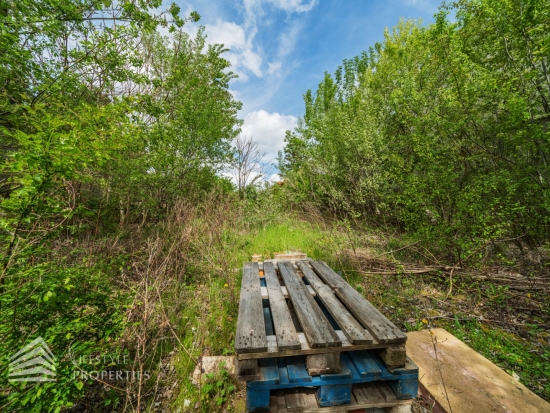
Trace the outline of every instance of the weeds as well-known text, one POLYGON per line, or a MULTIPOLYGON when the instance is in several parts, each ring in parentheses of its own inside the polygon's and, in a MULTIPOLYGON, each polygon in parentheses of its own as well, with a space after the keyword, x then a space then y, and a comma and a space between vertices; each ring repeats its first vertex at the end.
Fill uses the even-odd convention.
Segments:
MULTIPOLYGON (((522 382, 546 399, 550 398, 548 332, 543 325, 548 309, 543 292, 519 293, 498 282, 487 283, 477 276, 467 278, 458 271, 453 272, 453 288, 451 292, 444 265, 433 258, 428 271, 419 264, 408 264, 397 259, 393 253, 416 255, 421 245, 410 240, 399 243, 396 236, 390 244, 379 234, 329 222, 325 223, 316 218, 311 223, 292 213, 279 211, 276 203, 267 205, 265 211, 255 202, 230 198, 214 193, 200 203, 180 202, 172 209, 164 222, 134 232, 126 230, 110 241, 91 245, 84 242, 74 249, 72 260, 83 259, 84 264, 67 272, 69 281, 55 289, 42 290, 40 295, 48 298, 43 305, 53 305, 64 297, 64 290, 71 287, 73 278, 86 277, 91 292, 102 290, 105 308, 113 312, 108 321, 100 320, 106 326, 102 340, 91 340, 88 347, 75 347, 82 354, 96 354, 117 348, 131 360, 125 368, 141 373, 141 379, 102 383, 92 379, 79 381, 73 391, 84 395, 70 409, 74 411, 152 411, 159 409, 177 412, 240 411, 239 403, 244 397, 242 386, 232 380, 225 369, 195 386, 190 378, 204 355, 233 355, 242 266, 254 253, 270 259, 276 251, 299 250, 313 258, 324 260, 395 323, 407 331, 421 330, 427 325, 444 327, 509 372, 517 374, 522 382), (496 319, 514 305, 528 306, 537 313, 514 323, 527 337, 504 331, 508 324, 488 324, 487 320, 496 319), (88 257, 100 257, 104 250, 103 260, 92 261, 88 257), (117 306, 111 293, 117 287, 117 306)), ((71 341, 80 335, 77 322, 71 341)), ((318 217, 317 213, 311 212, 308 217, 318 217)), ((421 251, 429 257, 429 251, 421 251)))
POLYGON ((221 367, 218 373, 210 373, 206 374, 206 380, 203 384, 201 389, 203 405, 208 411, 214 411, 218 409, 223 405, 226 404, 230 396, 236 389, 235 377, 231 375, 222 363, 221 367))

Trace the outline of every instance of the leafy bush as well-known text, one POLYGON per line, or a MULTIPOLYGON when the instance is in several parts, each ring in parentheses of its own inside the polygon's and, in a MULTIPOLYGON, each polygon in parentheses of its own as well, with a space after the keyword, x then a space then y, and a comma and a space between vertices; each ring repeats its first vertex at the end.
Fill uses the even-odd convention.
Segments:
POLYGON ((328 211, 352 218, 358 217, 381 224, 389 224, 415 233, 453 261, 466 261, 475 257, 474 253, 491 240, 510 238, 520 245, 534 246, 547 241, 550 215, 549 123, 550 115, 548 78, 550 33, 548 25, 549 8, 544 2, 464 1, 442 5, 434 24, 425 26, 413 21, 402 21, 391 31, 386 31, 383 43, 378 43, 359 56, 343 62, 332 77, 327 73, 315 93, 305 92, 305 114, 295 133, 287 133, 285 151, 280 156, 280 168, 289 181, 286 187, 299 202, 314 201, 328 211), (456 17, 455 22, 446 18, 451 11, 456 17))

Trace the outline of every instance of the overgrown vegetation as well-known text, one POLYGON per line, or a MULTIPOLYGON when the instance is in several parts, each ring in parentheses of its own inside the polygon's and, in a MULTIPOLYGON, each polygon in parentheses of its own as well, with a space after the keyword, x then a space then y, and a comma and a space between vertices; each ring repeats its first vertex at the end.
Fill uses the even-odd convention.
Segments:
POLYGON ((206 46, 203 30, 191 39, 181 28, 199 15, 180 17, 177 5, 159 14, 160 1, 24 1, 0 3, 0 319, 0 411, 16 412, 243 411, 243 389, 224 369, 195 385, 190 378, 203 355, 232 355, 242 266, 255 253, 267 258, 280 251, 299 250, 327 262, 405 331, 442 325, 546 399, 550 399, 548 271, 549 93, 550 9, 544 1, 511 2, 503 0, 461 1, 443 6, 433 26, 405 20, 364 55, 346 62, 333 78, 327 74, 316 93, 305 93, 306 112, 297 131, 289 132, 279 166, 286 179, 283 186, 250 185, 259 163, 253 141, 238 140, 237 154, 230 144, 240 131, 237 113, 241 106, 227 90, 233 76, 222 46, 206 46), (10 382, 9 358, 26 343, 41 336, 56 356, 56 382, 10 382), (233 162, 242 173, 236 187, 219 172, 233 162), (161 27, 168 28, 168 38, 158 34, 161 27))
POLYGON ((386 31, 384 40, 353 59, 345 60, 332 77, 328 72, 316 91, 305 93, 305 114, 296 133, 287 134, 287 147, 279 160, 296 200, 312 199, 325 210, 350 218, 391 225, 413 233, 454 263, 475 263, 484 244, 508 238, 519 246, 540 246, 548 241, 550 171, 548 165, 550 100, 550 10, 546 1, 463 0, 444 4, 432 25, 402 20, 395 28, 386 31))

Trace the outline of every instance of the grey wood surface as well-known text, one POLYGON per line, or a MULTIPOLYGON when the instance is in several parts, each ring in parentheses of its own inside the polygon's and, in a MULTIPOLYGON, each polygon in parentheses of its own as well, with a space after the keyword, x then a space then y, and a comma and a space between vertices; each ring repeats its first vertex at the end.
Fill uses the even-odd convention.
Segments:
POLYGON ((385 348, 377 351, 378 354, 387 366, 391 368, 405 366, 406 362, 406 345, 400 345, 398 346, 394 346, 385 348))
POLYGON ((290 411, 299 411, 309 407, 309 405, 305 400, 303 392, 299 391, 302 389, 290 389, 285 391, 286 409, 290 411))
POLYGON ((241 360, 236 359, 236 375, 239 381, 254 381, 260 379, 260 371, 257 359, 241 360))
POLYGON ((349 312, 336 296, 330 287, 321 281, 315 273, 304 261, 296 263, 323 303, 338 325, 352 344, 369 344, 374 342, 373 337, 349 312))
POLYGON ((379 343, 397 343, 406 341, 406 335, 400 330, 357 291, 352 287, 326 264, 321 261, 303 261, 310 264, 311 266, 323 281, 330 286, 350 311, 357 319, 372 335, 379 343))
MULTIPOLYGON (((388 408, 388 411, 394 411, 393 408, 400 406, 399 411, 411 411, 409 410, 400 410, 411 406, 413 400, 399 400, 394 396, 396 398, 391 400, 391 395, 386 400, 380 392, 376 393, 369 390, 365 391, 362 384, 354 384, 352 390, 352 399, 351 403, 347 405, 324 407, 319 407, 316 396, 316 389, 304 387, 299 389, 306 406, 300 401, 291 404, 296 408, 289 408, 287 401, 288 394, 296 393, 296 389, 282 390, 272 392, 270 413, 289 413, 293 412, 312 413, 349 413, 379 411, 380 408, 388 408)), ((369 383, 371 390, 373 386, 376 392, 376 385, 373 383, 369 383)))
POLYGON ((278 348, 284 350, 301 349, 300 343, 295 326, 290 314, 288 306, 281 290, 281 288, 273 263, 269 262, 264 262, 264 275, 266 283, 271 310, 271 314, 276 335, 278 348))
POLYGON ((329 374, 340 373, 341 369, 340 364, 340 352, 336 352, 332 353, 326 353, 314 355, 306 355, 306 366, 308 373, 312 376, 324 374, 329 374))
POLYGON ((392 401, 397 400, 397 398, 393 391, 391 389, 388 384, 383 381, 380 381, 376 383, 379 391, 382 395, 386 401, 392 401))
POLYGON ((353 392, 359 405, 363 404, 384 402, 385 399, 378 389, 375 382, 371 382, 367 383, 359 384, 353 386, 353 392))
POLYGON ((259 268, 257 262, 244 264, 239 305, 239 311, 235 341, 235 351, 238 353, 246 353, 267 352, 267 342, 263 308, 260 287, 259 268))
POLYGON ((330 324, 296 272, 291 262, 279 261, 279 270, 286 286, 295 311, 309 345, 311 348, 334 347, 338 347, 343 344, 330 324))

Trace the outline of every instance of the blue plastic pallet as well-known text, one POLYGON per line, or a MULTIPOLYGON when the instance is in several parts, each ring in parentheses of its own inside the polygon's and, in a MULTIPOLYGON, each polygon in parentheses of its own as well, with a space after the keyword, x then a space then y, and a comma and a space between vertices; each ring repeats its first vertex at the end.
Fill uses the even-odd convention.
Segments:
POLYGON ((308 375, 303 355, 276 359, 263 359, 259 361, 261 380, 247 382, 247 411, 251 413, 262 412, 268 412, 270 404, 270 391, 275 390, 302 387, 318 387, 316 395, 320 407, 344 405, 351 403, 352 384, 357 384, 382 380, 387 383, 399 399, 410 399, 416 397, 418 390, 418 368, 409 358, 404 368, 389 370, 375 352, 366 350, 341 353, 340 359, 341 365, 341 373, 316 376, 308 375))

